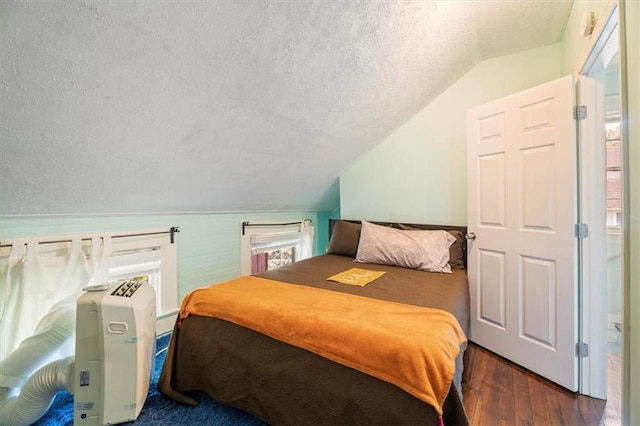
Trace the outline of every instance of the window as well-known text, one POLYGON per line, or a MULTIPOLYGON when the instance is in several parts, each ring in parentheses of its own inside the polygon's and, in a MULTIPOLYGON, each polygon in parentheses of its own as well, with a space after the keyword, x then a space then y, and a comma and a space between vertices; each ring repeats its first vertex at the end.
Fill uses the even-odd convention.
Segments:
POLYGON ((251 276, 268 270, 272 270, 291 263, 295 262, 296 256, 300 251, 301 247, 301 233, 298 231, 294 232, 284 232, 259 234, 250 236, 251 252, 251 276))
POLYGON ((138 279, 147 278, 150 285, 154 288, 156 295, 156 311, 158 320, 157 333, 161 334, 170 331, 175 320, 175 315, 178 309, 177 272, 177 243, 172 243, 167 235, 158 235, 148 234, 122 237, 118 238, 111 238, 110 247, 110 254, 107 267, 106 276, 107 281, 126 279, 138 279))
POLYGON ((154 289, 156 296, 156 311, 157 315, 162 315, 162 302, 163 294, 161 286, 161 275, 162 251, 156 248, 144 250, 114 253, 110 259, 107 274, 107 281, 126 280, 130 280, 147 281, 154 289))
POLYGON ((249 227, 245 227, 241 240, 241 275, 254 275, 281 267, 306 258, 311 257, 313 244, 313 228, 308 220, 292 224, 271 224, 267 225, 253 224, 249 227))
POLYGON ((606 158, 607 184, 606 188, 607 208, 607 226, 612 230, 611 228, 621 228, 622 224, 622 187, 621 136, 620 121, 606 122, 606 158))

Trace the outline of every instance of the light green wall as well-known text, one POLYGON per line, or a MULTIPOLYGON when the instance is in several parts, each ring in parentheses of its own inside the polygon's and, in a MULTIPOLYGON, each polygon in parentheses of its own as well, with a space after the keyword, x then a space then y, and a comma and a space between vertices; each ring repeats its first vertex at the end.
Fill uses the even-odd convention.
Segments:
POLYGON ((190 214, 78 216, 51 216, 0 217, 0 242, 9 238, 25 237, 60 236, 75 234, 102 232, 125 232, 178 226, 181 230, 177 237, 178 245, 178 296, 180 301, 191 289, 239 276, 240 272, 240 245, 241 223, 245 221, 255 222, 294 221, 310 218, 315 226, 315 241, 314 254, 325 253, 328 236, 327 213, 311 212, 301 212, 255 212, 212 214, 190 214))
POLYGON ((466 195, 466 112, 471 107, 525 89, 561 76, 561 66, 560 43, 503 57, 486 60, 478 64, 437 98, 371 151, 348 168, 340 177, 341 214, 343 218, 462 225, 467 223, 466 195))
POLYGON ((564 75, 579 72, 579 68, 587 57, 589 53, 588 51, 592 42, 590 37, 582 37, 580 29, 583 14, 588 11, 595 11, 598 20, 596 25, 601 24, 604 19, 602 16, 610 1, 606 0, 589 1, 585 0, 576 0, 573 4, 571 13, 563 36, 562 45, 562 71, 564 75))

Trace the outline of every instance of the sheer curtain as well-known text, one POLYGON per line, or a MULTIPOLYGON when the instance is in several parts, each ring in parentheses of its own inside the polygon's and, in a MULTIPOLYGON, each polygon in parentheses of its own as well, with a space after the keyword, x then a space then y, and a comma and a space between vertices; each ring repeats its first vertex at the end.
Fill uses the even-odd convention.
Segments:
POLYGON ((302 224, 300 232, 301 232, 301 245, 300 256, 298 260, 306 259, 312 257, 313 255, 314 228, 311 224, 311 220, 305 220, 302 224))
POLYGON ((33 371, 50 361, 74 354, 75 304, 85 286, 103 281, 106 276, 106 262, 108 258, 110 238, 91 239, 89 260, 79 238, 63 244, 41 244, 36 241, 14 242, 8 255, 0 258, 0 387, 20 387, 33 371))

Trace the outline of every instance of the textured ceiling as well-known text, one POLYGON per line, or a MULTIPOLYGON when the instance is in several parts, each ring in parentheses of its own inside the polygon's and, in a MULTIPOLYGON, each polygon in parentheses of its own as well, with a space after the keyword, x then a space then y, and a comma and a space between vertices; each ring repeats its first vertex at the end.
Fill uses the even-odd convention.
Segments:
POLYGON ((332 1, 167 1, 70 1, 0 2, 1 95, 0 214, 54 214, 311 209, 333 209, 338 203, 337 178, 342 170, 390 134, 481 60, 560 41, 571 9, 571 1, 332 1))

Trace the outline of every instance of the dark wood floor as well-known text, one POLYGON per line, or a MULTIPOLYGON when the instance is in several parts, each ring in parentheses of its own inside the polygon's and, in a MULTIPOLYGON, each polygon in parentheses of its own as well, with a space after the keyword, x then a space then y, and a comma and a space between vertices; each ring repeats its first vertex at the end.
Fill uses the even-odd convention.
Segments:
POLYGON ((464 404, 472 426, 499 425, 609 425, 620 424, 620 418, 612 418, 605 401, 575 394, 544 379, 474 344, 470 343, 465 355, 465 369, 463 379, 464 404))

